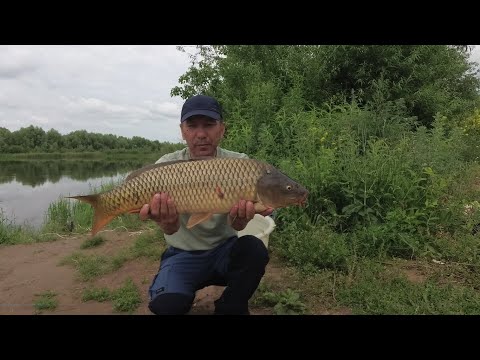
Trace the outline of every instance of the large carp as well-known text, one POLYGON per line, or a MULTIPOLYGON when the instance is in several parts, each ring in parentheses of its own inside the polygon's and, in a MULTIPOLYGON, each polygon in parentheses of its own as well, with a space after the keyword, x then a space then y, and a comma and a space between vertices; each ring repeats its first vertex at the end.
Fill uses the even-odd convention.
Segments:
POLYGON ((149 203, 155 193, 167 192, 174 201, 178 214, 186 213, 191 214, 186 227, 190 228, 209 219, 213 214, 228 213, 234 205, 243 199, 253 201, 256 212, 260 212, 268 208, 279 208, 291 205, 304 205, 309 192, 302 186, 268 163, 252 159, 228 158, 210 158, 198 160, 178 160, 148 165, 131 173, 123 183, 108 191, 102 193, 80 196, 68 196, 93 205, 94 211, 94 220, 92 228, 92 235, 94 235, 116 217, 124 213, 138 213, 143 205, 149 203))

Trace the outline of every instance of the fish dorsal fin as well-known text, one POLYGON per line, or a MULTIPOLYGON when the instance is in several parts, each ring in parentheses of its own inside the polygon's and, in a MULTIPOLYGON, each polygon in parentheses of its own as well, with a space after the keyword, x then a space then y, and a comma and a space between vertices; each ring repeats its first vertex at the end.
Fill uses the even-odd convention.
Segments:
POLYGON ((190 216, 186 226, 189 229, 196 225, 200 223, 208 220, 214 214, 210 213, 195 213, 190 216))
POLYGON ((165 166, 178 163, 185 162, 197 161, 213 159, 215 157, 207 156, 203 156, 205 157, 200 157, 195 159, 183 160, 174 160, 157 163, 151 164, 149 164, 131 172, 126 178, 125 181, 126 182, 136 177, 145 172, 156 168, 165 166))
POLYGON ((192 160, 172 160, 174 161, 169 161, 151 164, 149 164, 131 172, 126 178, 125 181, 126 182, 138 176, 147 171, 160 167, 182 162, 188 162, 192 160))

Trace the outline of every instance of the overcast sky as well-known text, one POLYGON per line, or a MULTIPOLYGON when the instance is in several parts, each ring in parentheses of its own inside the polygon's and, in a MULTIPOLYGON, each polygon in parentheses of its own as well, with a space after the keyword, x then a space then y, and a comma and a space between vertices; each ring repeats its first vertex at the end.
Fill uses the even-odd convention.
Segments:
POLYGON ((53 128, 64 134, 75 130, 84 129, 90 132, 109 133, 128 137, 139 136, 153 140, 166 141, 180 141, 178 124, 183 100, 179 97, 170 97, 170 89, 178 84, 178 79, 188 68, 190 63, 187 55, 177 50, 175 46, 82 46, 36 45, 26 46, 0 45, 0 127, 4 127, 12 131, 32 124, 48 130, 53 128))
MULTIPOLYGON (((179 51, 172 45, 139 46, 71 45, 67 46, 53 45, 48 46, 34 45, 0 45, 0 127, 4 127, 12 131, 31 125, 39 126, 46 130, 53 128, 64 134, 77 130, 84 129, 90 132, 109 133, 128 137, 139 136, 153 140, 177 142, 181 140, 178 125, 183 99, 170 96, 170 89, 178 84, 178 79, 190 66, 188 55, 179 51)), ((476 46, 472 59, 480 63, 480 46, 476 46)))

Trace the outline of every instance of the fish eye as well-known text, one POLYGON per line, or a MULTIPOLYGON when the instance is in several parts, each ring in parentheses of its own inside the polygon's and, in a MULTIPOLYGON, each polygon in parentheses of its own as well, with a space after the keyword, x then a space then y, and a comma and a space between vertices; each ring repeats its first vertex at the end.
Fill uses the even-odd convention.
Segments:
POLYGON ((292 188, 292 186, 291 185, 287 185, 286 188, 287 190, 291 190, 292 188))

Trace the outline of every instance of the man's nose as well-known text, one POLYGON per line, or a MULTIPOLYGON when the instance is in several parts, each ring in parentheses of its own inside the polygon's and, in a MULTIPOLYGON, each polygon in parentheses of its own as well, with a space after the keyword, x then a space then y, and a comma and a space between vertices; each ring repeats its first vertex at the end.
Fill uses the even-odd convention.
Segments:
POLYGON ((207 137, 207 134, 204 128, 200 127, 196 129, 196 137, 200 138, 204 138, 207 137))

